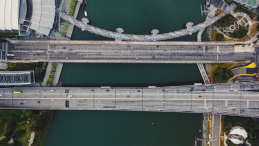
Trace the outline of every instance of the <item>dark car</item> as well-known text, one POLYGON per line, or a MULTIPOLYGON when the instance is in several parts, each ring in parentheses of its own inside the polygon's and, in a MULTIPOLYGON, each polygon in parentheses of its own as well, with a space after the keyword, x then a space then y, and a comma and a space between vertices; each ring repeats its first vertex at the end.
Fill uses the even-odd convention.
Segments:
POLYGON ((69 101, 67 99, 65 102, 65 107, 68 108, 69 108, 69 101))

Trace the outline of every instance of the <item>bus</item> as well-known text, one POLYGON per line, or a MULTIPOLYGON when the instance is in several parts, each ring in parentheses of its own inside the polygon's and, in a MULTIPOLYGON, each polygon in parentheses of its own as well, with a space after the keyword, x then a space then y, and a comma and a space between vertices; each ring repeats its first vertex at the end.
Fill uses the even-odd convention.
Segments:
POLYGON ((22 91, 14 91, 14 93, 22 93, 22 91))

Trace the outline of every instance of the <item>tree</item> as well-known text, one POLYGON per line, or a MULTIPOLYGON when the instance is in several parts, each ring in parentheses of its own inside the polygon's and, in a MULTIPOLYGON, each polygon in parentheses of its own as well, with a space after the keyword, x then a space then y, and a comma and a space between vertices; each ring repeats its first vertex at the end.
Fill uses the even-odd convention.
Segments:
POLYGON ((224 39, 224 35, 222 34, 217 34, 216 37, 216 41, 222 41, 224 39))
POLYGON ((23 110, 21 116, 21 118, 30 117, 32 116, 32 110, 23 110))
POLYGON ((18 116, 20 116, 22 112, 19 110, 0 110, 0 119, 1 121, 5 121, 11 119, 16 119, 20 117, 18 116))
POLYGON ((217 68, 216 69, 213 73, 214 79, 215 82, 219 83, 223 81, 224 80, 226 80, 234 76, 234 75, 231 70, 230 70, 226 68, 219 67, 217 68))
POLYGON ((44 114, 40 114, 42 115, 38 115, 35 121, 35 122, 32 127, 32 130, 39 130, 45 125, 46 117, 44 114))

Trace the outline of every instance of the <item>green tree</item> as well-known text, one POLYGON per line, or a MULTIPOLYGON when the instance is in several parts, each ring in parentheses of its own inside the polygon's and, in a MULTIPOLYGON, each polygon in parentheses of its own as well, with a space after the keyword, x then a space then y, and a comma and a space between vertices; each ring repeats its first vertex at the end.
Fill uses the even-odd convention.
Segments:
POLYGON ((222 41, 224 39, 224 35, 222 34, 217 34, 216 37, 216 41, 222 41))
POLYGON ((226 80, 234 76, 234 75, 231 70, 230 70, 226 68, 219 67, 217 68, 216 69, 213 73, 214 79, 215 82, 219 83, 223 81, 224 80, 226 80))

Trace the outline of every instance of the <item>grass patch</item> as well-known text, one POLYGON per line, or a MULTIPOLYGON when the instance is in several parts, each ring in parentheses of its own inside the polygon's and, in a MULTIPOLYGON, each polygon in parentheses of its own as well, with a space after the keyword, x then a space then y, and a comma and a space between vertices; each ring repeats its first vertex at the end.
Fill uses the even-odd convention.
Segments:
POLYGON ((230 68, 237 65, 242 65, 247 63, 245 62, 236 62, 238 63, 226 64, 211 64, 210 67, 210 78, 211 82, 214 82, 213 78, 214 79, 213 73, 216 69, 218 67, 226 68, 230 68))
POLYGON ((253 36, 255 36, 257 32, 257 28, 255 28, 259 25, 258 24, 254 24, 251 28, 250 34, 253 36))
POLYGON ((47 117, 46 122, 44 126, 42 132, 41 130, 41 134, 39 146, 44 146, 47 138, 48 132, 50 127, 51 121, 53 115, 53 111, 44 111, 46 116, 47 117))
POLYGON ((223 13, 224 12, 218 9, 217 10, 215 13, 217 15, 219 15, 223 13))
POLYGON ((212 36, 211 41, 216 41, 216 35, 218 34, 217 30, 212 30, 212 36))
POLYGON ((30 128, 33 124, 33 122, 29 122, 31 123, 28 123, 18 126, 18 130, 22 130, 26 131, 14 140, 16 140, 24 146, 27 146, 28 145, 28 141, 30 138, 32 130, 31 132, 30 128))
POLYGON ((224 37, 224 41, 238 42, 245 42, 250 40, 248 36, 244 37, 243 39, 239 40, 235 39, 231 39, 224 37))
POLYGON ((241 19, 246 22, 244 23, 248 23, 248 20, 245 18, 241 19))
POLYGON ((2 122, 1 120, 0 125, 0 135, 3 134, 4 130, 4 127, 6 122, 2 122))
POLYGON ((35 63, 8 63, 8 67, 7 71, 23 71, 30 70, 34 70, 34 69, 36 65, 35 63))

